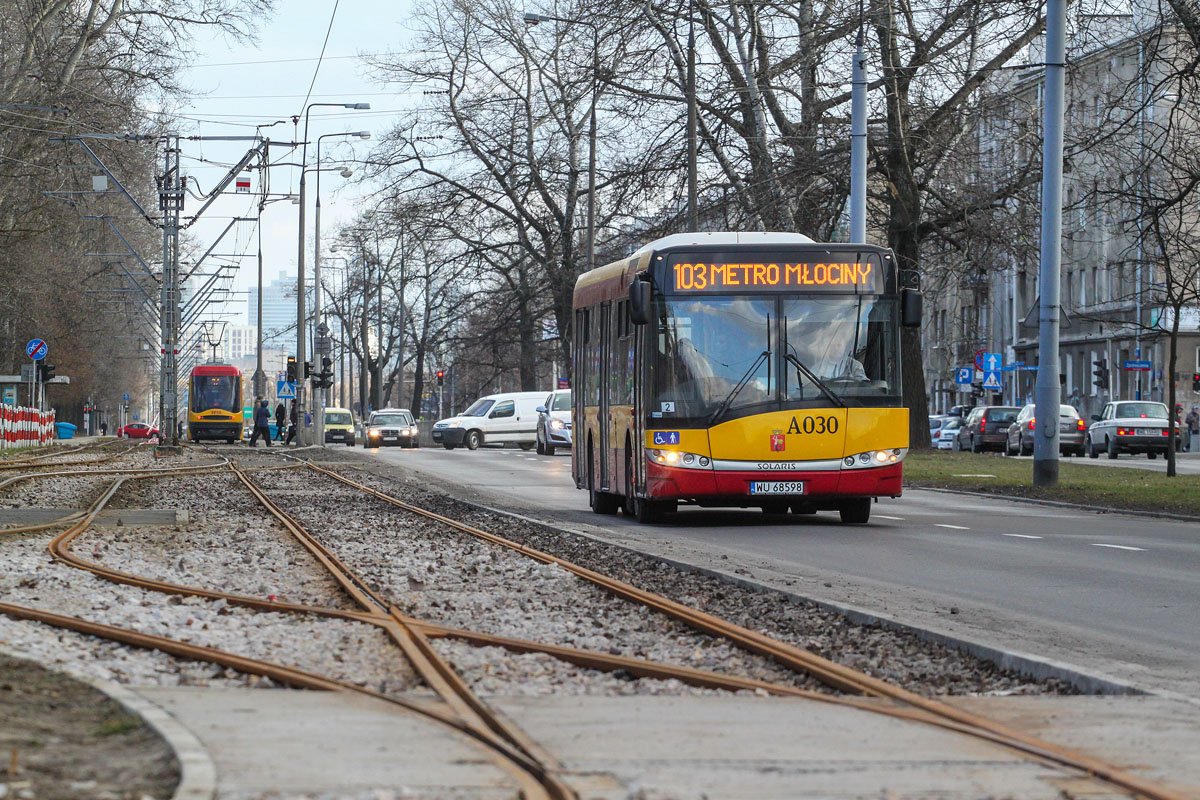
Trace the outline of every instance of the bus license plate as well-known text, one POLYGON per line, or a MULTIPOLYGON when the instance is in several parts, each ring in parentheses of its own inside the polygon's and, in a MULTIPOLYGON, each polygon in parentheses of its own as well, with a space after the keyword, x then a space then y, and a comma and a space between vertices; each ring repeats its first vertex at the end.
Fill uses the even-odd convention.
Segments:
POLYGON ((752 481, 750 485, 750 495, 780 495, 805 494, 805 485, 803 481, 752 481))

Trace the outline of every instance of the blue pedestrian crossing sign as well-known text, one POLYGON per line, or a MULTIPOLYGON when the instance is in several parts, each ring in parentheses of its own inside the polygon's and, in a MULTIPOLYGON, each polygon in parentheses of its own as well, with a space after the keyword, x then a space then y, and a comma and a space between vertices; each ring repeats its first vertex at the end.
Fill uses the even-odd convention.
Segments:
MULTIPOLYGON (((983 369, 988 372, 997 372, 1003 367, 1003 359, 1001 354, 989 352, 985 352, 981 360, 983 365, 983 369)), ((985 387, 987 386, 985 381, 985 387)))
POLYGON ((984 389, 1000 391, 1002 388, 999 369, 995 370, 985 370, 983 383, 982 385, 984 389))
POLYGON ((972 367, 961 367, 956 369, 956 385, 969 385, 972 383, 974 370, 972 367))
POLYGON ((295 399, 296 395, 295 392, 296 384, 291 382, 280 380, 282 381, 277 381, 277 388, 276 395, 278 399, 295 399))

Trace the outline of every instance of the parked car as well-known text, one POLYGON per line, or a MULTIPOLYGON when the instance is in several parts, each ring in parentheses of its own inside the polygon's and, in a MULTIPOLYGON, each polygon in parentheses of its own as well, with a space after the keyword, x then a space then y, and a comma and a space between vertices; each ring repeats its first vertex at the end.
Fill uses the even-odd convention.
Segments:
POLYGON ((935 447, 939 450, 944 450, 959 449, 955 447, 958 432, 964 424, 964 420, 956 417, 948 419, 940 428, 937 435, 933 442, 935 447))
POLYGON ((157 438, 160 434, 158 429, 142 422, 131 422, 118 429, 117 434, 118 438, 157 438))
POLYGON ((419 428, 409 409, 380 409, 372 413, 367 425, 363 443, 364 447, 377 447, 395 445, 405 448, 419 448, 419 428))
POLYGON ((356 439, 354 418, 352 410, 333 407, 325 407, 324 412, 324 443, 342 443, 353 448, 356 439))
MULTIPOLYGON (((1026 404, 1021 410, 1014 421, 1009 427, 1004 451, 1006 455, 1032 455, 1034 448, 1036 427, 1035 404, 1026 404)), ((1061 454, 1082 456, 1084 452, 1084 440, 1086 433, 1086 424, 1073 406, 1062 404, 1059 410, 1059 449, 1061 454)))
POLYGON ((448 449, 464 446, 473 451, 483 444, 498 444, 515 443, 525 450, 532 449, 536 442, 537 407, 545 401, 547 394, 543 392, 519 392, 489 395, 478 399, 459 415, 436 421, 431 434, 433 441, 448 449))
MULTIPOLYGON (((1148 459, 1155 459, 1159 453, 1165 455, 1169 446, 1170 428, 1167 407, 1164 403, 1145 401, 1116 401, 1106 404, 1101 414, 1092 416, 1093 421, 1087 430, 1084 446, 1090 458, 1098 458, 1100 451, 1106 452, 1109 459, 1116 459, 1122 453, 1146 453, 1148 459)), ((1175 445, 1178 450, 1180 440, 1177 435, 1175 445)))
POLYGON ((979 453, 988 450, 1002 450, 1005 446, 1008 430, 1019 411, 1018 407, 1002 406, 978 406, 972 410, 959 434, 961 443, 964 437, 971 452, 979 453))
POLYGON ((947 415, 953 417, 966 418, 974 408, 973 406, 961 405, 957 405, 952 407, 948 410, 947 415))
POLYGON ((538 414, 536 448, 538 454, 553 456, 557 447, 571 447, 572 441, 571 393, 568 388, 552 392, 536 410, 538 414))

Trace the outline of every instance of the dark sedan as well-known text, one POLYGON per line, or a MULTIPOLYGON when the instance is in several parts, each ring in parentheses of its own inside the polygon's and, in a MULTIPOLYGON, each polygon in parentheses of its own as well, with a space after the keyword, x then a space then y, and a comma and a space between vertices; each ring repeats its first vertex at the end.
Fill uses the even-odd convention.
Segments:
MULTIPOLYGON (((1005 455, 1029 455, 1033 454, 1036 428, 1035 404, 1028 404, 1021 409, 1013 423, 1009 426, 1005 448, 1005 455)), ((1084 440, 1086 432, 1086 424, 1073 406, 1062 404, 1059 410, 1059 448, 1062 455, 1084 456, 1084 440)))

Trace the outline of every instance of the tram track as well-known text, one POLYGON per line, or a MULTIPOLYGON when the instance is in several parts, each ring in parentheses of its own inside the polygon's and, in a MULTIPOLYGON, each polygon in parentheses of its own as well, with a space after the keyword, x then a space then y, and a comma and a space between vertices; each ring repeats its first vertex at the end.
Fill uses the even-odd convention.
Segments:
MULTIPOLYGON (((631 602, 641 604, 710 635, 724 638, 745 649, 810 675, 851 696, 822 694, 779 684, 587 650, 454 628, 405 616, 267 494, 250 476, 255 472, 227 463, 156 469, 105 470, 115 478, 87 510, 42 527, 69 525, 49 543, 54 559, 106 579, 161 593, 216 599, 258 610, 333 617, 374 625, 388 635, 446 707, 437 712, 370 689, 276 663, 253 659, 212 648, 0 602, 0 613, 62 627, 185 658, 208 662, 304 688, 355 691, 390 702, 458 730, 488 748, 530 797, 567 798, 575 795, 558 774, 562 769, 550 754, 518 729, 494 715, 430 644, 432 639, 455 638, 477 646, 501 647, 513 653, 542 653, 587 669, 627 672, 636 676, 678 680, 690 685, 734 691, 751 690, 841 704, 952 730, 1005 747, 1032 759, 1089 774, 1118 787, 1158 800, 1175 800, 1182 795, 1099 760, 1054 745, 866 675, 803 650, 578 565, 391 496, 324 467, 305 463, 304 468, 381 502, 546 564, 552 564, 631 602), (91 561, 73 552, 71 546, 124 485, 132 481, 227 470, 321 564, 359 608, 354 610, 282 602, 152 579, 91 561)), ((66 474, 98 474, 87 470, 73 473, 32 473, 18 478, 31 479, 66 474)))

